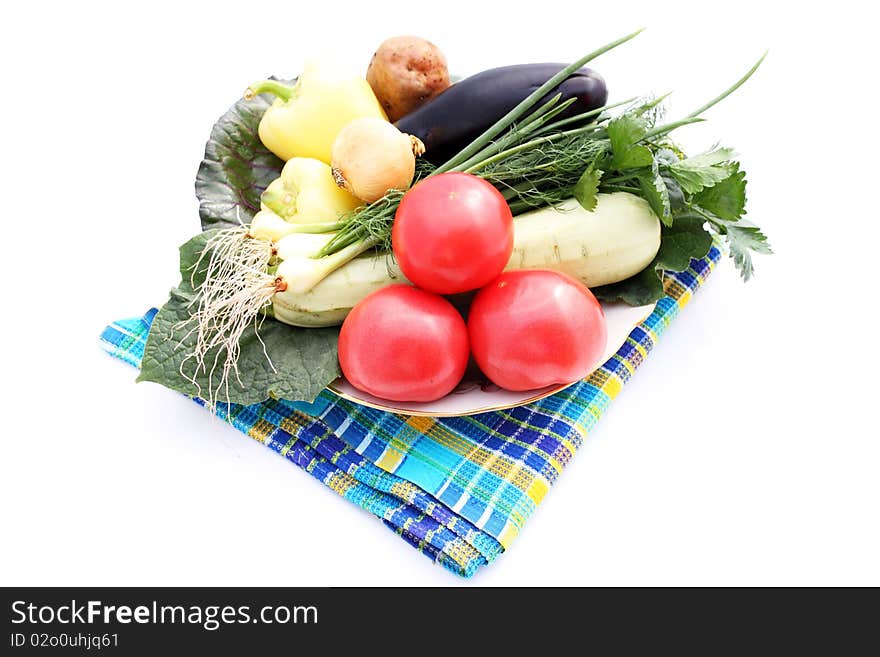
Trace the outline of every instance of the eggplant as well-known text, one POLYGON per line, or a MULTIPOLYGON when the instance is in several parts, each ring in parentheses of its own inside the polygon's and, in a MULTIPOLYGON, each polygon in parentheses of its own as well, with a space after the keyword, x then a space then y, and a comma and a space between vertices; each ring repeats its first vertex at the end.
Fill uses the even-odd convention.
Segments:
MULTIPOLYGON (((397 121, 395 125, 404 133, 416 136, 424 143, 426 149, 425 158, 436 164, 441 164, 456 154, 567 65, 558 63, 540 63, 507 66, 487 70, 457 82, 417 109, 397 121)), ((570 98, 578 99, 556 118, 566 118, 605 106, 607 99, 607 89, 603 78, 596 72, 587 68, 581 68, 573 73, 535 105, 535 109, 558 93, 562 94, 561 102, 570 98)))

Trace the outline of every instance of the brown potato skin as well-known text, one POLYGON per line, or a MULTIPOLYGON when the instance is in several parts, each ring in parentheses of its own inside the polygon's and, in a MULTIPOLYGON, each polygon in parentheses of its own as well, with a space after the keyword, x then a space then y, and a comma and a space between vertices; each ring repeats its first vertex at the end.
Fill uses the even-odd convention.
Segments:
POLYGON ((373 56, 367 71, 366 78, 392 123, 411 112, 448 87, 450 82, 446 58, 436 45, 424 39, 414 36, 395 36, 383 42, 373 56))

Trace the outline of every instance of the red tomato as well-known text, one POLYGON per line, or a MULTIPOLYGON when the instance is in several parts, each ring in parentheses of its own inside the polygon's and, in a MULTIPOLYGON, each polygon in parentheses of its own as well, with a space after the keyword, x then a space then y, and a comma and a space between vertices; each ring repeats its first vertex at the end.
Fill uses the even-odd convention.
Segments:
POLYGON ((392 231, 393 252, 404 275, 418 287, 439 294, 454 294, 482 287, 502 271, 510 258, 513 247, 513 221, 510 209, 502 195, 490 183, 473 175, 453 172, 441 174, 421 181, 405 194, 396 213, 392 231))
POLYGON ((403 284, 397 284, 379 290, 362 299, 348 315, 341 328, 338 347, 340 365, 347 380, 356 387, 377 397, 397 401, 433 401, 446 395, 461 381, 469 358, 469 349, 466 326, 461 316, 451 304, 443 298, 403 284))
POLYGON ((503 273, 476 295, 469 313, 468 328, 474 358, 485 375, 500 387, 514 391, 537 389, 554 384, 574 382, 588 375, 597 365, 606 345, 607 331, 604 313, 599 303, 587 287, 569 275, 549 270, 518 270, 503 273))

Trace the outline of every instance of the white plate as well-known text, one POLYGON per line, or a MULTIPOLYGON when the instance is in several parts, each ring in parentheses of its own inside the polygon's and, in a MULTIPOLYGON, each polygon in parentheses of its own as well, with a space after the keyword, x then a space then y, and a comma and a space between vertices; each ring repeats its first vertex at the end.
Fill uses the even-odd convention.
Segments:
MULTIPOLYGON (((572 384, 555 385, 537 390, 518 392, 506 391, 483 379, 465 379, 451 394, 432 402, 395 402, 375 397, 357 389, 341 377, 327 387, 332 391, 347 400, 385 411, 409 415, 438 417, 467 415, 510 408, 534 402, 563 390, 572 384)), ((606 361, 623 345, 631 331, 652 313, 655 305, 633 307, 620 303, 603 303, 607 325, 607 339, 606 348, 597 368, 606 361)))

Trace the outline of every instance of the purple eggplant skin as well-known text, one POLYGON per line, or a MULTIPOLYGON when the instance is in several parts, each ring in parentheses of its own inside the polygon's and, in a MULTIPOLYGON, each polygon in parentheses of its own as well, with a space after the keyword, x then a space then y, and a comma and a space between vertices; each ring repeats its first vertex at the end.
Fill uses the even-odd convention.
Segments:
MULTIPOLYGON (((427 160, 440 165, 456 154, 548 80, 566 67, 563 63, 538 63, 506 66, 487 70, 457 82, 417 109, 397 121, 395 125, 403 132, 417 137, 425 144, 427 160)), ((578 99, 555 119, 566 118, 602 107, 606 104, 608 94, 604 79, 596 72, 587 68, 580 68, 564 80, 535 105, 535 110, 559 92, 563 95, 559 102, 572 98, 578 99)))

